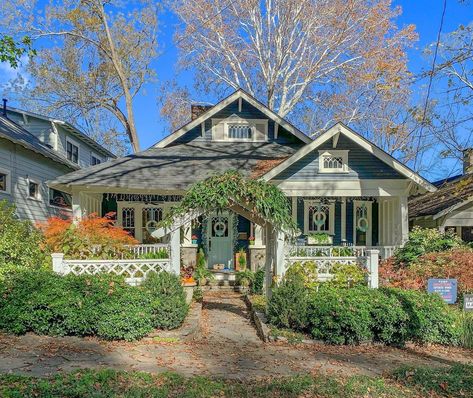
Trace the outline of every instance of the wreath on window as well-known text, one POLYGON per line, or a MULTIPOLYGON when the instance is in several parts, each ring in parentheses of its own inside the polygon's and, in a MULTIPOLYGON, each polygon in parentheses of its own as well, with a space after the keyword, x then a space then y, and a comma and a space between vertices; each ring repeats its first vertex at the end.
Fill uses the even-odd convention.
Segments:
POLYGON ((361 231, 362 232, 367 232, 369 228, 369 222, 367 218, 365 217, 360 217, 357 222, 357 230, 361 231))

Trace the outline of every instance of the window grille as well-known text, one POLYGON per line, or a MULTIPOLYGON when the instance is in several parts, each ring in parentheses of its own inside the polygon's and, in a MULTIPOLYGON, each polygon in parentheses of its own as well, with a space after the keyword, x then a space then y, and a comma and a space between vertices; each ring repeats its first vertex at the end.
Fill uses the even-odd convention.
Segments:
POLYGON ((228 135, 230 139, 251 139, 252 137, 252 130, 251 126, 238 124, 234 124, 236 125, 228 125, 228 135))

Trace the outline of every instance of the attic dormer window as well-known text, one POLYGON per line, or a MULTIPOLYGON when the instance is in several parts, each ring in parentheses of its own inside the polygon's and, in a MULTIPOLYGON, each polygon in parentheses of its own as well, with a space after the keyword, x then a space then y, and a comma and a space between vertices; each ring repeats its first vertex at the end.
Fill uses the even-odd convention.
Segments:
POLYGON ((344 173, 348 172, 348 150, 319 150, 319 172, 324 173, 344 173))
POLYGON ((252 127, 248 125, 238 124, 229 124, 228 127, 228 137, 231 139, 252 139, 252 127))

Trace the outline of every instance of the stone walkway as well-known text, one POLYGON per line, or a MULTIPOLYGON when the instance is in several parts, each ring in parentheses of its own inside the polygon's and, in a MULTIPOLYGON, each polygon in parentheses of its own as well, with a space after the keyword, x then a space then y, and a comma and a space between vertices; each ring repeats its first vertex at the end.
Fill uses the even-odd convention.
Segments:
POLYGON ((296 346, 279 343, 261 343, 249 320, 246 308, 240 296, 227 292, 223 294, 206 294, 203 307, 201 339, 193 342, 159 342, 149 338, 135 343, 110 343, 94 339, 85 339, 72 337, 54 338, 30 334, 23 336, 0 335, 0 372, 45 376, 61 371, 69 371, 80 368, 90 368, 107 367, 126 370, 137 370, 151 372, 175 371, 187 376, 200 375, 238 379, 258 378, 312 372, 377 375, 403 364, 438 366, 452 363, 473 361, 473 352, 464 350, 433 347, 420 349, 413 347, 401 350, 382 346, 348 347, 337 347, 321 345, 304 345, 296 346))

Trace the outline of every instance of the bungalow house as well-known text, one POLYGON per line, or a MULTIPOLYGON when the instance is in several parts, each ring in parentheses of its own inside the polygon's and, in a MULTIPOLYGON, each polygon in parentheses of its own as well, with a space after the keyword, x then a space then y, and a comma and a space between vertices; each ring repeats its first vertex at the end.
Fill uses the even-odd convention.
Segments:
POLYGON ((70 194, 47 186, 46 181, 82 168, 104 162, 116 156, 107 150, 73 126, 63 121, 6 106, 4 99, 3 108, 0 112, 0 200, 6 200, 15 204, 17 215, 23 219, 28 219, 34 222, 43 221, 52 216, 58 216, 72 214, 71 207, 72 203, 70 194))
MULTIPOLYGON (((382 256, 387 256, 408 238, 408 199, 410 195, 435 191, 435 187, 407 167, 343 124, 338 123, 313 140, 244 91, 239 89, 213 107, 193 107, 191 121, 144 151, 61 176, 50 181, 50 187, 72 194, 73 214, 79 218, 86 214, 98 211, 103 214, 112 211, 116 212, 118 223, 144 244, 154 243, 157 224, 193 183, 230 169, 237 170, 250 178, 261 178, 278 186, 286 195, 292 207, 292 214, 300 230, 298 244, 310 249, 315 241, 330 247, 351 246, 358 248, 379 248, 382 256)), ((244 214, 228 211, 206 215, 183 227, 177 241, 181 246, 184 259, 189 252, 195 257, 195 249, 199 244, 207 250, 209 267, 223 265, 231 269, 235 268, 234 253, 240 247, 248 252, 252 268, 262 263, 268 241, 267 231, 244 214)))
POLYGON ((466 149, 463 154, 463 173, 443 180, 432 183, 438 188, 436 191, 413 197, 409 201, 409 216, 411 226, 418 226, 426 228, 437 228, 443 231, 449 230, 453 231, 466 242, 473 241, 473 149, 466 149))

